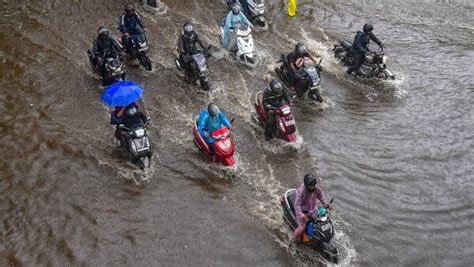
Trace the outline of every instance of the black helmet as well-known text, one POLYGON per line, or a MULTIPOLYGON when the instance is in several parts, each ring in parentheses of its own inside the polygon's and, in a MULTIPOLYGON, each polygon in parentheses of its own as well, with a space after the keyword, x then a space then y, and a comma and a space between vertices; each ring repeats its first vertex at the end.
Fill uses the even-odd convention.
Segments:
POLYGON ((374 28, 372 24, 368 23, 366 23, 365 25, 364 23, 363 30, 366 34, 367 33, 371 32, 374 28))
POLYGON ((270 88, 273 92, 278 93, 282 93, 283 89, 281 84, 278 80, 274 79, 270 82, 270 88))
POLYGON ((232 11, 234 15, 240 14, 239 13, 241 9, 240 5, 236 3, 236 5, 235 3, 232 7, 232 11))
POLYGON ((311 192, 314 191, 315 187, 316 183, 317 185, 317 181, 316 177, 311 174, 306 174, 304 177, 304 184, 307 190, 311 192))
POLYGON ((217 116, 219 113, 220 112, 218 107, 214 103, 210 103, 208 106, 208 110, 209 114, 213 117, 217 116))
POLYGON ((193 31, 193 26, 191 22, 186 22, 183 26, 183 32, 188 35, 192 33, 193 31))
POLYGON ((131 14, 134 12, 134 8, 133 5, 129 4, 125 5, 124 9, 125 13, 130 15, 131 14))
POLYGON ((107 28, 103 26, 102 26, 98 28, 98 33, 99 37, 105 37, 109 35, 109 32, 107 28))
POLYGON ((301 43, 297 43, 295 47, 295 52, 300 55, 302 55, 307 52, 306 48, 304 44, 300 42, 301 43))

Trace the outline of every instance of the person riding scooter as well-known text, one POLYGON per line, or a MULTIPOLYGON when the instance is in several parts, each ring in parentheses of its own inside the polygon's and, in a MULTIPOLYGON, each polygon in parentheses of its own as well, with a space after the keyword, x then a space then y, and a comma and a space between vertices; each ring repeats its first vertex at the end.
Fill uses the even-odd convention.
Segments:
POLYGON ((299 78, 296 72, 305 66, 305 62, 306 58, 310 58, 313 62, 314 64, 318 64, 318 63, 317 59, 308 52, 305 45, 301 42, 296 44, 295 49, 294 51, 289 54, 287 58, 290 69, 289 70, 289 75, 294 81, 293 80, 294 83, 298 82, 299 78))
POLYGON ((140 17, 135 11, 133 5, 129 4, 124 7, 124 12, 120 18, 119 25, 119 29, 122 34, 122 43, 127 47, 127 43, 129 35, 137 34, 141 33, 142 30, 146 32, 147 30, 142 21, 140 17))
POLYGON ((198 43, 201 48, 205 50, 207 48, 200 39, 197 33, 193 30, 193 26, 191 22, 186 22, 183 27, 182 32, 178 40, 178 48, 180 65, 184 67, 186 76, 186 80, 189 80, 190 74, 192 72, 192 68, 191 64, 192 60, 192 55, 196 54, 201 52, 197 45, 198 43))
POLYGON ((290 246, 299 239, 304 232, 308 221, 309 220, 308 215, 313 214, 317 207, 317 200, 319 200, 323 206, 332 211, 332 205, 326 201, 324 194, 320 186, 317 185, 317 178, 311 174, 307 174, 303 177, 304 181, 302 185, 298 188, 296 192, 294 208, 295 208, 295 213, 298 225, 290 239, 289 244, 290 246))
POLYGON ((211 133, 223 127, 231 128, 231 124, 230 122, 224 113, 220 111, 217 105, 211 102, 206 109, 202 110, 198 117, 197 124, 197 129, 205 141, 208 145, 211 155, 215 155, 213 144, 215 141, 215 139, 211 137, 211 133))
POLYGON ((273 134, 276 130, 276 121, 274 110, 280 107, 284 104, 283 100, 290 104, 290 98, 288 97, 288 93, 283 87, 281 83, 277 80, 273 79, 265 90, 263 96, 263 102, 268 118, 267 123, 265 127, 265 136, 266 140, 270 140, 273 136, 273 134))
POLYGON ((109 32, 107 28, 102 26, 98 28, 98 37, 94 40, 92 50, 92 54, 93 62, 98 68, 103 78, 105 75, 105 59, 108 57, 119 57, 122 53, 122 48, 118 42, 113 38, 109 36, 109 32))
POLYGON ((370 40, 374 41, 379 47, 383 49, 384 45, 382 43, 372 32, 374 28, 372 24, 366 23, 363 27, 363 31, 357 31, 351 50, 352 55, 353 53, 354 60, 354 64, 347 70, 347 74, 351 74, 354 71, 358 71, 359 68, 364 62, 367 54, 370 53, 368 47, 370 40))
POLYGON ((119 125, 122 125, 127 128, 131 129, 139 125, 146 124, 151 118, 146 116, 139 110, 139 106, 135 102, 123 107, 116 107, 115 109, 111 114, 111 119, 110 123, 117 126, 114 134, 117 139, 121 140, 122 136, 128 137, 126 135, 127 132, 120 128, 119 125))
POLYGON ((235 40, 231 40, 229 32, 232 29, 238 24, 241 24, 246 25, 250 27, 253 27, 252 23, 248 20, 246 16, 241 12, 241 8, 239 4, 234 4, 226 17, 224 27, 224 35, 222 40, 222 44, 225 48, 230 49, 232 49, 235 45, 235 40))

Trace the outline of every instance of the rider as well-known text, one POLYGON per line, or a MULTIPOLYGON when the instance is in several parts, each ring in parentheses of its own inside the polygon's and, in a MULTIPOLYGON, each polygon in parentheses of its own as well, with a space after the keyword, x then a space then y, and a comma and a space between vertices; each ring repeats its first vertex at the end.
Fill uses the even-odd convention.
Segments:
POLYGON ((370 40, 374 41, 379 47, 383 49, 384 45, 382 43, 372 32, 374 28, 372 24, 366 23, 363 27, 363 31, 357 31, 351 50, 352 55, 353 53, 354 60, 354 64, 347 70, 347 74, 351 74, 354 71, 358 70, 360 66, 364 63, 365 57, 370 51, 368 47, 370 40))
POLYGON ((124 12, 120 18, 119 27, 119 29, 122 34, 122 42, 125 44, 127 40, 127 37, 133 34, 136 34, 141 33, 141 30, 146 31, 148 31, 147 30, 142 21, 140 17, 135 11, 133 5, 129 4, 127 4, 124 8, 124 12))
POLYGON ((248 15, 249 13, 248 1, 246 0, 226 0, 226 1, 229 6, 233 6, 235 4, 240 4, 242 8, 243 13, 248 15))
POLYGON ((304 183, 296 190, 294 209, 295 207, 295 213, 298 225, 290 239, 289 244, 291 245, 301 237, 306 228, 306 224, 309 220, 308 215, 311 215, 316 209, 316 203, 318 199, 324 207, 332 211, 332 205, 327 202, 321 187, 317 185, 317 181, 316 177, 311 174, 306 174, 304 177, 304 183))
POLYGON ((263 95, 263 102, 268 118, 267 123, 265 127, 265 136, 266 140, 270 140, 273 136, 275 129, 276 124, 274 110, 280 107, 284 104, 283 100, 290 104, 290 99, 286 90, 284 89, 279 81, 274 78, 270 83, 269 87, 266 88, 263 95))
POLYGON ((296 71, 304 67, 305 63, 305 59, 309 57, 313 62, 314 64, 318 64, 316 58, 310 54, 307 50, 305 45, 300 42, 295 45, 295 50, 289 54, 287 58, 289 66, 291 69, 289 75, 290 73, 291 78, 293 78, 295 82, 298 81, 298 77, 296 73, 296 71))
POLYGON ((211 133, 223 127, 231 128, 231 124, 223 112, 221 112, 216 104, 210 103, 206 109, 202 110, 198 117, 197 124, 197 129, 205 141, 208 145, 211 155, 215 154, 213 144, 216 141, 211 137, 211 133))
POLYGON ((191 56, 202 51, 198 50, 197 43, 202 49, 206 49, 204 44, 200 39, 197 33, 193 30, 193 26, 191 22, 186 22, 183 27, 182 33, 178 40, 179 60, 185 70, 186 78, 188 80, 189 74, 192 70, 191 65, 192 58, 191 56))
POLYGON ((142 112, 138 110, 139 108, 138 104, 134 102, 124 107, 116 107, 114 111, 111 114, 111 119, 110 124, 117 125, 114 135, 119 140, 122 135, 126 136, 126 132, 118 127, 120 124, 127 128, 131 129, 136 126, 147 123, 150 119, 150 117, 146 117, 142 112))
POLYGON ((121 53, 122 48, 118 42, 113 38, 109 36, 109 32, 107 28, 102 26, 98 30, 98 37, 93 41, 92 55, 94 63, 98 66, 101 74, 101 76, 105 76, 105 67, 104 65, 106 57, 118 57, 121 53))
POLYGON ((228 49, 232 49, 235 44, 235 40, 234 39, 231 43, 229 32, 231 28, 232 29, 238 24, 242 24, 246 25, 250 27, 254 27, 251 23, 241 11, 241 8, 239 4, 234 4, 226 17, 224 27, 224 35, 222 41, 223 46, 228 49))

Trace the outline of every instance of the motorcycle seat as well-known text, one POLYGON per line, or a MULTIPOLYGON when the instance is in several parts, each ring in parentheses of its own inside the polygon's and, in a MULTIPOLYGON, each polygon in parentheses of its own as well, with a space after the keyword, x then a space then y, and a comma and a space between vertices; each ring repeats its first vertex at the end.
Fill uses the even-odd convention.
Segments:
POLYGON ((342 47, 343 47, 347 50, 349 50, 347 51, 351 50, 352 46, 352 43, 348 42, 350 41, 342 40, 340 43, 342 47))

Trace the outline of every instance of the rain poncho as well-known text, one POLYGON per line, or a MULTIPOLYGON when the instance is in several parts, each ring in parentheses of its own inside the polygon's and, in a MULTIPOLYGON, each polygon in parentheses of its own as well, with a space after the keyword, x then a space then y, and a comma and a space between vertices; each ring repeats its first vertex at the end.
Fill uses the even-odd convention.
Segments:
POLYGON ((244 15, 241 10, 238 15, 234 15, 232 11, 230 11, 226 17, 225 22, 223 26, 224 30, 224 36, 223 34, 222 45, 226 48, 230 48, 228 47, 230 40, 230 36, 229 31, 230 29, 235 27, 237 23, 244 24, 250 26, 252 26, 251 22, 247 19, 245 15, 244 15))
POLYGON ((211 117, 207 109, 204 109, 199 115, 197 122, 197 129, 207 144, 211 144, 215 142, 215 141, 210 135, 215 131, 223 127, 231 128, 231 124, 223 112, 219 112, 218 116, 211 117), (210 136, 206 136, 206 132, 208 135, 210 136))
POLYGON ((309 192, 303 184, 297 189, 295 197, 295 204, 294 204, 297 221, 299 226, 305 225, 305 221, 301 218, 304 213, 312 214, 315 211, 316 207, 317 200, 319 200, 323 206, 328 204, 325 198, 324 194, 322 190, 318 185, 313 192, 309 192))

